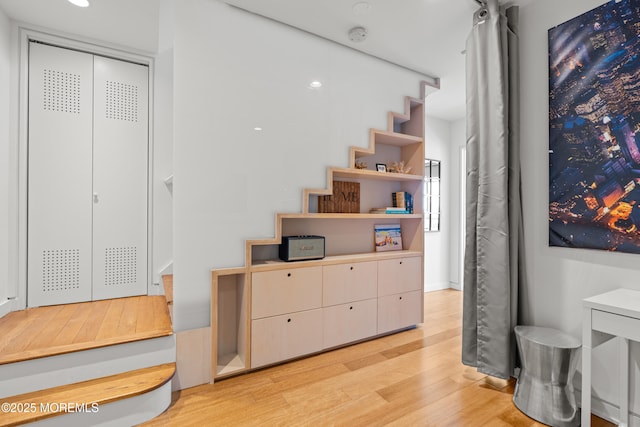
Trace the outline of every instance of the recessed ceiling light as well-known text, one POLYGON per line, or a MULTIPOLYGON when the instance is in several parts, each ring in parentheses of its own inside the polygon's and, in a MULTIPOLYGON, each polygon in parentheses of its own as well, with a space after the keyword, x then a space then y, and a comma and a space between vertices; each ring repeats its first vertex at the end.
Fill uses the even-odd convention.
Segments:
POLYGON ((257 131, 262 131, 262 128, 260 127, 254 127, 254 130, 257 131))
POLYGON ((76 6, 81 7, 88 7, 90 4, 88 0, 68 0, 68 1, 76 6))
POLYGON ((313 89, 317 89, 323 86, 321 82, 316 80, 317 81, 312 81, 309 86, 309 87, 313 89))

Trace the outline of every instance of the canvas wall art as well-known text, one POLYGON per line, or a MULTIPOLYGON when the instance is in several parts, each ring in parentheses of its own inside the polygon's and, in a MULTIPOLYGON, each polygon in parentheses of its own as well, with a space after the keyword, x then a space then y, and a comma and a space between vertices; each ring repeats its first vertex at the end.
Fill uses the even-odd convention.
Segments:
POLYGON ((640 0, 613 0, 601 6, 549 30, 549 244, 553 246, 596 249, 640 254, 640 0))

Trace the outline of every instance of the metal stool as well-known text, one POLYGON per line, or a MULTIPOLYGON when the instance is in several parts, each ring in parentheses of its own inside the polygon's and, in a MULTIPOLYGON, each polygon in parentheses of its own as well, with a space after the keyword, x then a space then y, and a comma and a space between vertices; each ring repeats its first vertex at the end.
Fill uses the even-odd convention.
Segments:
POLYGON ((577 406, 572 381, 577 366, 577 351, 581 346, 580 340, 572 336, 557 330, 549 328, 530 326, 515 326, 515 333, 522 366, 514 393, 513 400, 517 408, 528 416, 538 421, 555 427, 576 426, 580 425, 580 410, 577 406))

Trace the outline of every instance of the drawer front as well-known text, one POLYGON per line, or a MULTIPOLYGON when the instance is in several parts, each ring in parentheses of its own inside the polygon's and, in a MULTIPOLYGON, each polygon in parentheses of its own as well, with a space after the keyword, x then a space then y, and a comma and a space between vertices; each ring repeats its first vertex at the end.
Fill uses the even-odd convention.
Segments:
POLYGON ((320 308, 322 304, 322 266, 314 267, 252 273, 252 319, 256 319, 311 309, 320 308))
POLYGON ((323 306, 329 306, 341 304, 373 298, 377 297, 377 262, 375 261, 333 265, 323 267, 323 306))
POLYGON ((422 276, 422 257, 411 257, 409 258, 404 258, 384 260, 378 261, 378 296, 383 296, 423 289, 422 276))
POLYGON ((592 312, 592 329, 595 330, 622 337, 636 341, 640 341, 640 319, 625 316, 593 309, 592 312))
POLYGON ((254 368, 278 362, 322 350, 322 308, 279 316, 265 318, 252 321, 251 342, 251 367, 254 368))
POLYGON ((423 291, 414 291, 405 293, 382 297, 378 299, 378 333, 384 333, 412 326, 423 322, 423 291))
POLYGON ((323 327, 324 335, 324 348, 329 348, 370 337, 375 336, 377 332, 377 298, 368 300, 355 302, 353 303, 328 307, 323 309, 323 313, 324 323, 323 327))

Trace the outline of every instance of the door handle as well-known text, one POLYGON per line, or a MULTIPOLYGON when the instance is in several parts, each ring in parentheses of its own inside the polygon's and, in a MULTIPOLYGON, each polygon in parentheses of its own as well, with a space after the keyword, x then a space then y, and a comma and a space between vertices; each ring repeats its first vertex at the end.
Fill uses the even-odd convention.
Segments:
POLYGON ((98 193, 93 193, 93 200, 94 204, 100 203, 99 202, 99 200, 98 193))

